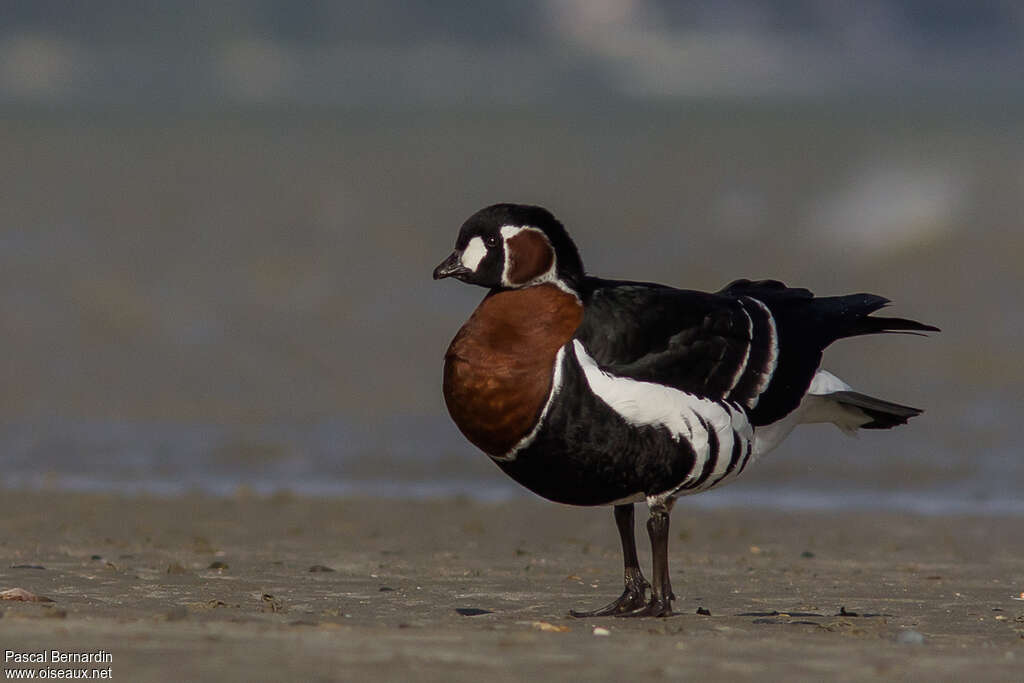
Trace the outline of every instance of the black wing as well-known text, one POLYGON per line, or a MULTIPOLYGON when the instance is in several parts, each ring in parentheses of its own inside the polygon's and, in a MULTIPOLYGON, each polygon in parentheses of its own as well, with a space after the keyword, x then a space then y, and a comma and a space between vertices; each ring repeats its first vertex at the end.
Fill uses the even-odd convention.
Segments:
POLYGON ((837 338, 875 332, 936 329, 909 320, 866 317, 887 303, 886 299, 868 293, 816 299, 807 289, 788 288, 782 282, 738 280, 717 293, 680 290, 650 283, 620 282, 586 278, 581 289, 585 305, 585 317, 576 335, 601 368, 617 376, 659 383, 709 399, 735 401, 746 408, 754 425, 766 425, 781 418, 798 406, 820 363, 823 349, 837 338))
POLYGON ((681 290, 647 283, 617 282, 588 278, 584 290, 585 313, 583 322, 576 335, 599 365, 615 375, 670 386, 705 398, 737 401, 751 410, 771 379, 777 353, 777 342, 770 313, 765 305, 749 297, 681 290))

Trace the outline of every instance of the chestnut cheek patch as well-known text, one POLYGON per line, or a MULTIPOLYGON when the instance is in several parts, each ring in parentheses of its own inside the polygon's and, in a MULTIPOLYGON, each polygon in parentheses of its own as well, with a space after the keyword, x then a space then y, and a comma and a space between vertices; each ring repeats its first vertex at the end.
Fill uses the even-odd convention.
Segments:
POLYGON ((548 273, 554 263, 554 253, 552 247, 544 234, 536 230, 525 228, 506 240, 506 246, 509 262, 508 261, 507 279, 510 285, 522 285, 548 273))

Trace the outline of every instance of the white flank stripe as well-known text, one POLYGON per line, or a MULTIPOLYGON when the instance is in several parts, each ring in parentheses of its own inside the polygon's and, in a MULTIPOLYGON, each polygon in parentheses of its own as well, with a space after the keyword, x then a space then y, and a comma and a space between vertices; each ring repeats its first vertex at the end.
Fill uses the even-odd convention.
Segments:
POLYGON ((748 440, 752 435, 752 431, 743 413, 733 408, 731 404, 726 403, 731 420, 725 429, 717 428, 717 434, 719 445, 719 452, 715 467, 711 474, 700 488, 704 489, 708 485, 718 481, 725 473, 731 460, 735 439, 737 434, 743 435, 744 431, 748 432, 748 440))
POLYGON ((553 370, 551 390, 537 422, 531 431, 518 442, 505 454, 501 456, 489 456, 495 460, 510 461, 516 459, 518 452, 532 443, 542 427, 554 399, 561 388, 562 378, 562 366, 566 345, 563 345, 557 352, 553 370))
POLYGON ((749 360, 753 337, 753 322, 749 314, 740 302, 740 309, 747 321, 747 337, 748 339, 744 357, 727 389, 724 394, 725 397, 729 397, 732 390, 736 387, 746 368, 749 360))
POLYGON ((734 429, 745 439, 752 438, 753 431, 742 411, 726 408, 718 403, 663 385, 614 376, 602 370, 578 340, 574 340, 575 354, 592 392, 632 425, 665 427, 676 441, 685 438, 695 451, 696 457, 693 469, 681 486, 697 479, 709 456, 709 433, 700 424, 699 416, 716 432, 720 446, 714 472, 708 481, 724 472, 731 456, 734 429))
POLYGON ((463 266, 476 273, 480 263, 486 255, 487 249, 481 237, 475 236, 469 242, 463 252, 460 260, 463 266))
POLYGON ((774 318, 767 306, 762 302, 756 299, 748 297, 748 299, 754 302, 766 315, 769 327, 770 345, 770 353, 767 365, 760 371, 760 378, 755 389, 755 396, 752 407, 756 406, 756 403, 760 395, 767 387, 776 368, 778 355, 778 343, 777 332, 774 318))

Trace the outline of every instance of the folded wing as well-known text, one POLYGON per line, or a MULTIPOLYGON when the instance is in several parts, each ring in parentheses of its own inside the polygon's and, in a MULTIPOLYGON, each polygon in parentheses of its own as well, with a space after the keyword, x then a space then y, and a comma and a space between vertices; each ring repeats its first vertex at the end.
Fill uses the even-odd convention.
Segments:
POLYGON ((931 326, 896 318, 873 318, 868 315, 888 303, 885 298, 869 294, 816 298, 806 289, 788 288, 782 282, 738 280, 717 293, 682 290, 647 283, 621 282, 587 278, 584 289, 585 317, 576 335, 603 370, 613 375, 670 386, 702 398, 736 403, 744 408, 755 426, 775 422, 798 406, 820 363, 823 349, 838 338, 879 332, 936 330, 931 326))

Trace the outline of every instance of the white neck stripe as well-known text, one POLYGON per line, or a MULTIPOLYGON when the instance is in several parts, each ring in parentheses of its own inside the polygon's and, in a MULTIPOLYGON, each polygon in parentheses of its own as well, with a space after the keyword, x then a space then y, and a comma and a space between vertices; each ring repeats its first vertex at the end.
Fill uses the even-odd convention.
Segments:
POLYGON ((506 453, 500 456, 490 456, 493 460, 508 461, 515 460, 520 450, 527 447, 533 442, 543 425, 552 403, 561 389, 562 379, 562 364, 567 345, 563 345, 557 352, 553 370, 551 389, 540 415, 532 430, 517 443, 506 453))

